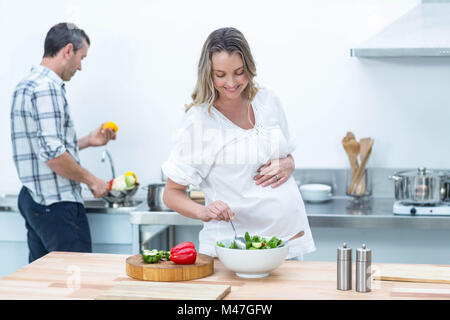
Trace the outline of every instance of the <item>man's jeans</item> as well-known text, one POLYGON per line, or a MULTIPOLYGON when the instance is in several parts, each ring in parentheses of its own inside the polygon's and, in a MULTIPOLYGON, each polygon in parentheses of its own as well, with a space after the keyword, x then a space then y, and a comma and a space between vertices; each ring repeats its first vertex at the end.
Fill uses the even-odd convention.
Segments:
POLYGON ((34 201, 26 187, 22 187, 19 195, 18 202, 19 211, 24 218, 26 223, 27 233, 27 238, 29 250, 29 263, 52 251, 87 252, 92 252, 91 239, 90 231, 84 206, 80 203, 67 201, 63 202, 54 203, 48 206, 40 205, 34 201))

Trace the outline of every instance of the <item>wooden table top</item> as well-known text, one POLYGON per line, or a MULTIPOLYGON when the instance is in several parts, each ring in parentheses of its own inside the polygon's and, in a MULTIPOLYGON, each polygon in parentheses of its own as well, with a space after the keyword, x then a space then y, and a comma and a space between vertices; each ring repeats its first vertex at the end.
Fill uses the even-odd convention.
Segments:
MULTIPOLYGON (((383 281, 373 280, 373 292, 363 293, 356 292, 353 280, 353 289, 349 291, 340 291, 336 289, 336 262, 326 262, 286 261, 269 276, 261 279, 245 279, 237 277, 233 272, 225 268, 219 260, 215 259, 213 275, 201 279, 186 281, 187 283, 220 284, 231 285, 231 292, 224 298, 239 300, 252 299, 256 300, 275 299, 289 300, 298 299, 318 299, 322 300, 341 299, 450 299, 450 284, 424 283, 383 281)), ((51 252, 45 256, 0 279, 0 299, 93 299, 105 291, 125 280, 134 280, 126 275, 125 260, 130 255, 85 253, 51 252)), ((372 264, 377 267, 384 264, 372 264)))

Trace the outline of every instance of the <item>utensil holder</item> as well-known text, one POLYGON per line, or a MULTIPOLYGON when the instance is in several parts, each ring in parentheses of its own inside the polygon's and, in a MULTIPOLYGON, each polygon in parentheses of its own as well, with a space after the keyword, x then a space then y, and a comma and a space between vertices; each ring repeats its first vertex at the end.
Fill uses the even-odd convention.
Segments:
POLYGON ((357 202, 361 202, 369 198, 372 194, 372 181, 371 170, 365 169, 363 175, 362 173, 361 178, 357 183, 352 193, 349 193, 349 189, 352 183, 352 177, 353 179, 352 173, 349 168, 346 172, 346 195, 352 198, 352 201, 357 202))

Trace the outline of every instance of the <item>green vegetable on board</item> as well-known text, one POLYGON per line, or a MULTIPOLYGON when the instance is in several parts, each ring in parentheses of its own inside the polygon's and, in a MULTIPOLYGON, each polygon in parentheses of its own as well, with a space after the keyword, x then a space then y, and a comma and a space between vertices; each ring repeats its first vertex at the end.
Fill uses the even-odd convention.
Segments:
POLYGON ((156 249, 150 250, 145 249, 141 251, 142 258, 145 263, 156 263, 160 261, 161 260, 170 260, 170 252, 156 249))
POLYGON ((155 249, 153 250, 143 250, 142 253, 142 257, 144 262, 149 263, 157 263, 161 258, 161 257, 158 252, 159 251, 155 249))

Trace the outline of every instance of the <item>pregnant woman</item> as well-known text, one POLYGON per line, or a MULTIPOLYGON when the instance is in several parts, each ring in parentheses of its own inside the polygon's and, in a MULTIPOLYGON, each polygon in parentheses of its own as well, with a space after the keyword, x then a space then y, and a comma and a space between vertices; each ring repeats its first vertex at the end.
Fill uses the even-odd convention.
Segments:
POLYGON ((291 153, 295 147, 282 106, 274 92, 264 88, 258 88, 253 80, 256 75, 255 64, 247 42, 242 33, 234 28, 221 28, 211 33, 204 44, 198 67, 198 79, 192 96, 193 102, 188 105, 181 125, 175 136, 174 145, 169 158, 161 167, 168 178, 163 197, 165 204, 173 210, 187 217, 202 220, 205 224, 199 235, 199 252, 215 257, 215 241, 235 237, 229 220, 233 219, 238 235, 243 235, 247 230, 251 235, 276 236, 285 241, 291 238, 288 258, 301 259, 304 254, 314 251, 315 247, 301 195, 291 174, 295 167, 291 153), (189 185, 199 186, 205 195, 205 206, 195 202, 186 195, 186 190, 189 185))

